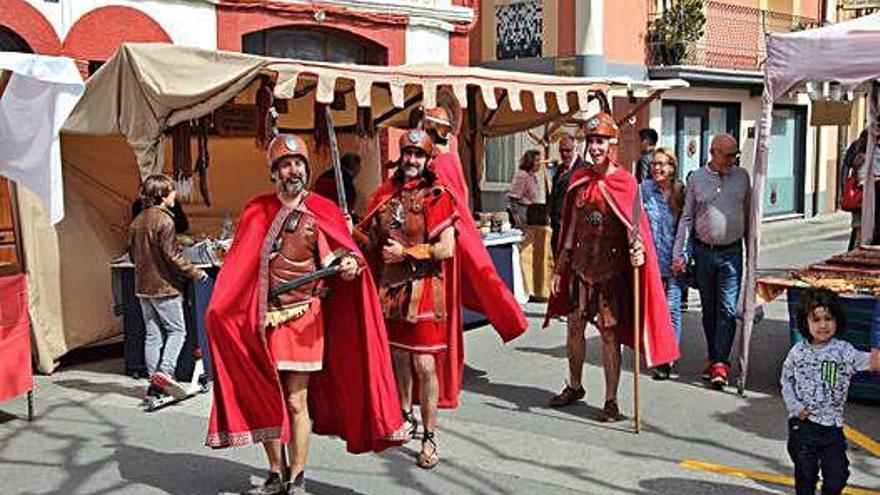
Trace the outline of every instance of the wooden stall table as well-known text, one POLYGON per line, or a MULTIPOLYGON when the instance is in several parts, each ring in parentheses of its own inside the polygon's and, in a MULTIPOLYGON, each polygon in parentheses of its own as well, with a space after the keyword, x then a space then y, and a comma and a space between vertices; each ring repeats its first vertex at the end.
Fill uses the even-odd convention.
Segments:
POLYGON ((552 231, 549 226, 525 226, 524 231, 524 239, 520 249, 521 263, 525 293, 534 300, 545 301, 549 300, 553 269, 551 237, 552 231))

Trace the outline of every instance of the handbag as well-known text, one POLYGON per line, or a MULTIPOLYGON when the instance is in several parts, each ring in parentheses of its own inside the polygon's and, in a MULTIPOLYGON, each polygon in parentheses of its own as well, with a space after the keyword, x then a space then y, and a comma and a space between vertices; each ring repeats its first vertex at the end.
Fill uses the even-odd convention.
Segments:
POLYGON ((845 211, 850 212, 856 212, 861 211, 863 194, 863 188, 858 183, 858 178, 856 175, 852 175, 846 180, 844 190, 840 202, 840 208, 845 211))

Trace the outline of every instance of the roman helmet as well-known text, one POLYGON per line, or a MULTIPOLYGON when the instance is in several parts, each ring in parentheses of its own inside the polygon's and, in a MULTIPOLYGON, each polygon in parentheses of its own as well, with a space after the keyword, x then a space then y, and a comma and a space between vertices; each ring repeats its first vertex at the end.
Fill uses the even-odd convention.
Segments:
POLYGON ((273 138, 268 147, 267 152, 267 159, 268 165, 273 172, 276 165, 279 160, 287 156, 299 156, 303 158, 307 165, 307 169, 309 169, 309 152, 307 144, 304 139, 297 135, 293 134, 279 134, 273 138))
POLYGON ((588 120, 584 125, 584 135, 586 139, 592 136, 599 136, 606 137, 616 143, 619 136, 619 129, 612 116, 604 112, 600 112, 588 120))
POLYGON ((437 107, 435 108, 427 109, 424 114, 424 126, 426 130, 433 130, 442 140, 448 140, 453 131, 453 123, 447 110, 442 107, 437 107))
POLYGON ((429 158, 433 157, 434 147, 433 141, 426 131, 418 129, 414 129, 407 131, 400 137, 399 146, 401 153, 408 148, 415 148, 423 151, 429 158))

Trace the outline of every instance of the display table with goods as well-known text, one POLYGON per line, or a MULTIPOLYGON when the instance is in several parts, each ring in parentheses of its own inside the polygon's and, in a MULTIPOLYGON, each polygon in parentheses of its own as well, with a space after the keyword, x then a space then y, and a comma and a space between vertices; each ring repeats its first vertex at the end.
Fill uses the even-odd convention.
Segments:
MULTIPOLYGON (((522 304, 528 300, 524 287, 520 256, 520 244, 524 239, 523 232, 517 229, 512 229, 506 213, 500 212, 496 213, 479 213, 475 215, 475 220, 482 236, 483 242, 487 249, 499 275, 511 291, 518 302, 522 304)), ((466 327, 473 328, 490 323, 485 315, 463 308, 463 320, 466 327)))
MULTIPOLYGON (((832 290, 841 297, 843 309, 847 319, 847 330, 839 335, 840 339, 849 342, 859 350, 870 351, 872 345, 878 345, 871 338, 880 331, 880 247, 861 247, 853 251, 836 255, 826 260, 792 272, 784 276, 761 277, 757 281, 757 294, 759 302, 769 302, 786 292, 791 343, 795 343, 802 338, 796 327, 796 312, 801 296, 808 287, 820 287, 832 290)), ((862 372, 854 377, 849 395, 854 398, 880 401, 880 377, 876 373, 862 372)))

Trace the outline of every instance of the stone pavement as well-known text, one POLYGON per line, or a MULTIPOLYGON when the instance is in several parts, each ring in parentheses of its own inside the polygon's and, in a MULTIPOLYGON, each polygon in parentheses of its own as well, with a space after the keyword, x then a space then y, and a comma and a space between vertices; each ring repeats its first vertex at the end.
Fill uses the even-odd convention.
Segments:
MULTIPOLYGON (((566 368, 563 326, 557 322, 544 331, 540 327, 543 305, 527 305, 532 330, 505 347, 488 327, 466 333, 466 364, 461 408, 441 412, 438 438, 442 464, 432 472, 421 471, 412 463, 417 444, 375 455, 348 456, 338 439, 314 438, 307 476, 310 494, 525 494, 529 493, 650 494, 730 494, 791 493, 782 485, 682 467, 681 462, 687 460, 790 477, 791 465, 785 450, 786 416, 778 391, 778 372, 789 342, 784 302, 772 303, 753 340, 752 372, 746 397, 706 389, 698 376, 705 351, 695 293, 691 292, 692 309, 685 316, 680 380, 654 383, 645 369, 641 381, 643 432, 637 436, 630 431, 630 421, 607 425, 592 419, 602 405, 602 378, 599 340, 593 329, 588 334, 587 401, 561 410, 546 408, 546 401, 562 387, 566 368)), ((162 494, 185 495, 234 493, 264 475, 263 453, 257 446, 216 452, 203 446, 210 396, 203 396, 149 415, 136 407, 145 383, 119 374, 122 364, 118 355, 66 367, 50 377, 37 377, 37 421, 24 422, 25 402, 17 399, 0 406, 0 493, 11 495, 64 494, 162 494)), ((837 238, 792 250, 765 251, 761 266, 776 268, 795 266, 840 250, 847 239, 837 238)), ((852 484, 880 493, 880 458, 851 443, 852 484)), ((872 438, 880 439, 879 405, 849 404, 847 412, 848 424, 872 438)), ((632 413, 631 356, 627 351, 619 401, 625 413, 632 413)))

